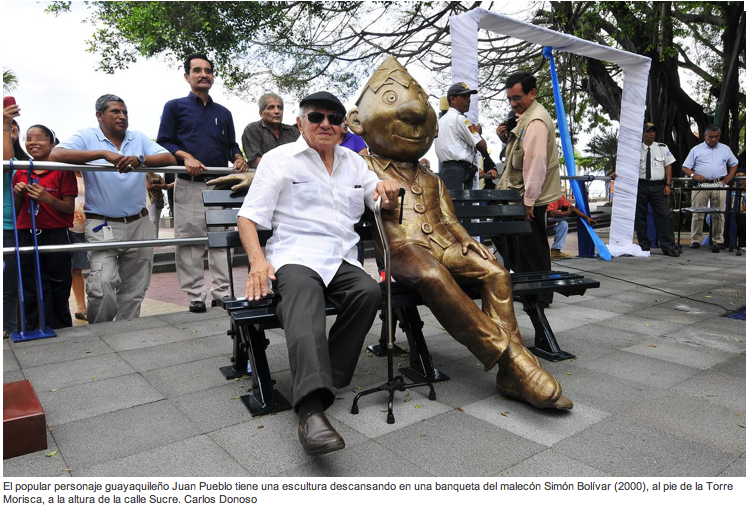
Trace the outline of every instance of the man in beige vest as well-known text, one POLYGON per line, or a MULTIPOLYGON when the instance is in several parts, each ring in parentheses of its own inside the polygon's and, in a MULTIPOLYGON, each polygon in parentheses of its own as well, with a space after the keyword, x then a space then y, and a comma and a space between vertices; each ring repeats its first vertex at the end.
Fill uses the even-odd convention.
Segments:
MULTIPOLYGON (((503 142, 507 143, 504 169, 497 189, 518 189, 523 197, 523 203, 532 226, 532 235, 519 237, 519 251, 510 256, 516 272, 537 271, 546 271, 551 269, 550 249, 547 237, 546 217, 548 204, 560 198, 561 191, 558 154, 554 124, 546 109, 536 101, 536 78, 528 73, 522 72, 511 75, 506 82, 506 91, 509 102, 518 119, 515 127, 509 131, 504 123, 498 127, 497 134, 503 142)), ((552 302, 552 294, 539 298, 547 306, 552 302)))

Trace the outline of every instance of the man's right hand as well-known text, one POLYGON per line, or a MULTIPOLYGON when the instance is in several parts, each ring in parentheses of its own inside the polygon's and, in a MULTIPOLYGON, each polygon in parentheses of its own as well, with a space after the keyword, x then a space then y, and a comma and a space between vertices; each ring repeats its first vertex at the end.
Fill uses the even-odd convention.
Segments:
POLYGON ((699 174, 693 174, 692 179, 699 182, 705 182, 706 180, 707 179, 703 176, 699 174))
POLYGON ((505 123, 501 123, 498 127, 496 132, 498 136, 503 143, 507 143, 508 138, 508 134, 507 127, 505 123))
POLYGON ((186 170, 187 174, 194 176, 199 176, 203 170, 206 170, 206 167, 200 161, 190 155, 184 158, 184 163, 186 170))
POLYGON ((249 273, 249 277, 247 281, 245 294, 247 299, 251 301, 265 297, 269 291, 268 279, 274 281, 276 280, 274 267, 264 259, 251 261, 251 268, 249 273))

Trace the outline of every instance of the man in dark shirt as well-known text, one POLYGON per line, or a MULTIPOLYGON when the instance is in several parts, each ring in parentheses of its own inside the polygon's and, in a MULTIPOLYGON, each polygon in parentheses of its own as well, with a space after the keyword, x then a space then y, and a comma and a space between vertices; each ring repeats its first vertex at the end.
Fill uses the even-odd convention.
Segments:
MULTIPOLYGON (((205 208, 202 203, 202 191, 206 189, 204 172, 209 167, 227 167, 230 160, 237 172, 246 172, 249 167, 236 142, 235 131, 232 115, 226 108, 214 102, 209 95, 214 79, 212 62, 203 54, 188 56, 184 65, 185 73, 184 77, 192 90, 187 97, 171 100, 164 107, 157 141, 185 165, 187 174, 178 174, 174 191, 174 230, 176 238, 201 237, 206 236, 205 208)), ((190 301, 189 312, 206 312, 205 303, 207 292, 204 282, 204 268, 203 261, 206 245, 176 246, 176 266, 180 288, 188 294, 190 301)), ((226 250, 211 250, 209 254, 209 263, 212 280, 211 296, 215 307, 215 300, 229 295, 229 279, 226 250)))
POLYGON ((297 125, 292 125, 283 124, 284 103, 281 97, 274 93, 265 93, 259 99, 259 112, 261 119, 256 122, 249 123, 245 128, 242 138, 243 149, 250 166, 256 168, 263 155, 278 146, 296 141, 300 135, 297 125))

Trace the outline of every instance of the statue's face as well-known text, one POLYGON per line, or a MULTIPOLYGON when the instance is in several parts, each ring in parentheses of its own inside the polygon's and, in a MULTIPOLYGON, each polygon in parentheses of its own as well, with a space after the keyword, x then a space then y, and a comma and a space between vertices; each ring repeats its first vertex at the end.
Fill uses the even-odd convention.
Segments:
POLYGON ((357 108, 353 108, 348 115, 349 128, 355 133, 362 136, 373 154, 401 162, 415 162, 428 151, 438 133, 438 124, 435 112, 428 102, 426 93, 414 79, 408 88, 396 82, 390 80, 375 92, 370 87, 366 87, 357 108))

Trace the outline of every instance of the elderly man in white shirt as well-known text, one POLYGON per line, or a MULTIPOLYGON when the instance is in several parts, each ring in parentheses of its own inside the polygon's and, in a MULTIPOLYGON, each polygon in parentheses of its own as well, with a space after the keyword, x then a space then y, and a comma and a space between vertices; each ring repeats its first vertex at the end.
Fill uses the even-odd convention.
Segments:
POLYGON ((355 255, 359 237, 353 230, 367 206, 371 208, 380 195, 384 209, 395 209, 399 186, 392 180, 380 181, 358 154, 337 145, 346 108, 335 96, 327 92, 318 92, 305 97, 300 103, 300 115, 296 120, 302 135, 295 143, 283 145, 263 155, 248 194, 238 215, 238 225, 242 243, 248 254, 251 267, 245 295, 251 300, 266 296, 269 290, 268 279, 273 281, 280 297, 277 313, 285 331, 293 381, 293 402, 300 419, 299 438, 306 453, 314 456, 345 448, 344 440, 331 425, 323 412, 334 402, 336 389, 349 385, 366 335, 380 307, 381 293, 378 284, 362 268, 355 255), (326 337, 325 296, 339 308, 338 318, 326 337), (257 226, 272 230, 273 234, 266 246, 266 259, 259 244, 257 226))
MULTIPOLYGON (((720 133, 720 127, 712 125, 705 129, 705 142, 693 147, 682 166, 682 171, 700 184, 720 185, 725 186, 733 179, 738 168, 738 161, 728 146, 719 143, 720 133)), ((702 187, 692 191, 692 206, 696 208, 708 207, 719 208, 721 203, 726 201, 722 190, 702 187)), ((712 253, 718 253, 724 244, 723 231, 723 215, 719 213, 712 213, 711 230, 712 253)), ((703 225, 705 213, 694 213, 692 219, 690 248, 699 248, 703 238, 703 225)))

